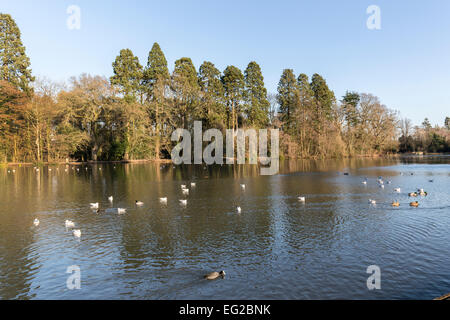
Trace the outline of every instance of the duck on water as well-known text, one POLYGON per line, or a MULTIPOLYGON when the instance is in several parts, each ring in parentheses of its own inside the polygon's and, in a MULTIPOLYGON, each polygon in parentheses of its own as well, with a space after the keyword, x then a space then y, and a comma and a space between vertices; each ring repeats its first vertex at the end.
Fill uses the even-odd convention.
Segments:
POLYGON ((224 278, 226 274, 223 270, 219 272, 212 272, 204 276, 204 279, 209 280, 214 280, 220 277, 223 279, 224 278))

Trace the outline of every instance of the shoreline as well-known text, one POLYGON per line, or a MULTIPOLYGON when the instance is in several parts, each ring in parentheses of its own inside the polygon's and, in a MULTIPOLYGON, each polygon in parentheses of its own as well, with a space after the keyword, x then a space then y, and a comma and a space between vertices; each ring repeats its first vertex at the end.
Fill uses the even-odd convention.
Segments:
POLYGON ((0 167, 3 166, 50 166, 55 165, 53 166, 60 165, 89 165, 87 164, 93 165, 98 164, 121 163, 152 163, 150 162, 159 163, 170 163, 173 161, 169 159, 158 159, 160 160, 152 159, 141 159, 139 160, 128 160, 106 161, 85 161, 81 162, 77 161, 57 161, 36 163, 30 162, 16 162, 0 163, 0 167))
MULTIPOLYGON (((144 163, 172 163, 172 159, 137 159, 135 160, 127 160, 105 161, 85 161, 81 162, 77 161, 65 161, 43 162, 39 163, 27 162, 16 162, 0 163, 0 167, 19 166, 45 166, 68 165, 87 165, 106 164, 119 163, 123 164, 144 163)), ((398 154, 374 155, 361 155, 338 158, 289 158, 285 157, 280 159, 280 161, 301 160, 328 160, 359 159, 364 159, 362 158, 370 159, 385 158, 418 157, 441 156, 450 156, 450 153, 396 153, 398 154)), ((226 159, 224 157, 224 162, 226 159)))

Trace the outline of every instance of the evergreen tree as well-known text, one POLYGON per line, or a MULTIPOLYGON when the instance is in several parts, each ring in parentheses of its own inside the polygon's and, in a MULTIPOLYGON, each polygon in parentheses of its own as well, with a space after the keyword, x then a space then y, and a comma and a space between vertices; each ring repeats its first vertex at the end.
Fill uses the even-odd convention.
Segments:
POLYGON ((151 51, 149 52, 147 65, 145 69, 144 74, 143 85, 146 87, 149 97, 153 97, 153 89, 155 85, 158 80, 163 81, 168 80, 170 76, 169 71, 167 65, 167 61, 164 54, 161 49, 158 43, 155 42, 152 47, 151 51))
POLYGON ((422 123, 422 127, 426 130, 430 130, 432 127, 430 122, 428 118, 425 118, 423 122, 422 123))
POLYGON ((359 94, 355 92, 351 92, 347 91, 345 95, 343 97, 341 103, 342 101, 342 107, 344 111, 345 120, 346 120, 348 128, 349 127, 353 127, 357 124, 358 120, 358 114, 357 107, 359 103, 360 99, 360 95, 359 94))
POLYGON ((220 71, 210 62, 206 61, 199 67, 198 79, 201 93, 202 113, 202 117, 206 122, 208 127, 212 127, 214 124, 224 126, 226 118, 224 103, 224 90, 223 85, 220 79, 220 71))
POLYGON ((228 108, 228 126, 234 129, 238 129, 238 117, 241 111, 241 102, 243 97, 244 83, 244 77, 240 69, 236 67, 231 65, 226 68, 223 73, 221 80, 223 84, 225 92, 225 97, 228 108))
POLYGON ((252 61, 248 65, 244 73, 245 81, 245 86, 244 97, 246 106, 245 109, 249 125, 259 127, 259 128, 267 126, 269 119, 268 115, 269 107, 269 102, 267 98, 267 91, 264 85, 264 79, 260 67, 257 63, 252 61))
POLYGON ((0 69, 0 79, 11 83, 18 88, 27 93, 31 93, 32 90, 29 83, 34 81, 34 78, 31 73, 29 57, 25 54, 25 48, 22 43, 21 38, 21 33, 15 22, 9 14, 4 14, 0 13, 0 60, 1 64, 0 69))
POLYGON ((197 72, 190 58, 183 57, 175 61, 175 67, 172 76, 172 89, 174 94, 176 105, 176 109, 175 111, 176 115, 179 119, 179 125, 187 129, 191 121, 197 116, 198 98, 200 88, 198 83, 197 72))
POLYGON ((120 92, 124 95, 125 100, 128 102, 135 101, 140 90, 141 83, 142 79, 142 68, 137 57, 133 55, 132 51, 129 49, 122 49, 119 54, 116 58, 112 65, 114 74, 110 79, 111 84, 116 86, 120 88, 120 92))
POLYGON ((314 74, 311 81, 311 88, 313 91, 316 104, 316 111, 319 118, 326 117, 324 118, 330 119, 332 115, 332 111, 333 105, 335 99, 334 94, 329 88, 326 82, 323 77, 318 74, 314 74))
POLYGON ((300 153, 302 157, 307 157, 310 153, 314 139, 307 133, 311 132, 311 114, 313 106, 313 92, 310 86, 309 79, 306 74, 300 74, 297 79, 298 93, 299 98, 298 101, 298 107, 296 111, 296 130, 300 135, 299 139, 299 143, 300 153))
POLYGON ((289 132, 293 127, 294 116, 298 106, 298 100, 299 94, 297 82, 294 73, 292 69, 284 69, 281 77, 279 81, 277 90, 278 90, 277 100, 279 105, 280 119, 284 124, 283 126, 285 130, 289 132))
POLYGON ((159 159, 160 146, 161 142, 161 133, 170 116, 170 113, 167 107, 165 94, 167 85, 168 86, 170 77, 166 59, 158 43, 155 42, 152 47, 151 51, 149 53, 147 65, 144 71, 143 87, 147 95, 147 100, 150 101, 150 106, 149 110, 150 116, 154 119, 155 127, 155 154, 157 159, 159 159))
POLYGON ((450 130, 450 117, 446 117, 445 120, 444 125, 447 130, 450 130))
POLYGON ((298 87, 300 100, 300 107, 303 109, 308 110, 311 108, 313 101, 313 97, 314 93, 311 88, 308 77, 306 74, 300 74, 297 80, 298 87))
POLYGON ((343 135, 346 143, 347 151, 349 155, 353 155, 356 151, 357 131, 357 127, 359 123, 359 112, 358 107, 360 100, 360 95, 356 92, 351 92, 347 91, 345 95, 342 97, 341 104, 341 117, 345 120, 346 124, 346 129, 343 135))

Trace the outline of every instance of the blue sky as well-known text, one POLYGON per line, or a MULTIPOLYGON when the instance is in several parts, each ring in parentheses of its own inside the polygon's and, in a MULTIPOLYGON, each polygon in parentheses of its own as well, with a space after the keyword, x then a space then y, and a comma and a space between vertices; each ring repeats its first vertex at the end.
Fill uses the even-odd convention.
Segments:
POLYGON ((122 48, 129 48, 140 58, 141 64, 146 65, 148 52, 155 41, 160 44, 172 69, 175 60, 184 56, 191 57, 197 69, 204 60, 212 61, 221 71, 228 65, 234 65, 244 70, 249 61, 254 60, 261 65, 268 92, 275 92, 283 68, 293 68, 295 73, 322 74, 339 99, 348 89, 378 95, 383 103, 419 125, 426 116, 434 124, 442 125, 445 117, 450 115, 450 0, 415 1, 405 0, 336 0, 282 1, 232 0, 146 1, 130 0, 126 1, 42 0, 0 0, 0 11, 12 15, 22 32, 22 38, 31 59, 33 74, 61 81, 84 72, 109 76, 113 73, 111 64, 122 48), (370 30, 366 27, 367 7, 374 4, 381 8, 381 30, 370 30), (81 30, 69 30, 66 25, 68 15, 66 11, 69 5, 78 5, 81 10, 81 30))

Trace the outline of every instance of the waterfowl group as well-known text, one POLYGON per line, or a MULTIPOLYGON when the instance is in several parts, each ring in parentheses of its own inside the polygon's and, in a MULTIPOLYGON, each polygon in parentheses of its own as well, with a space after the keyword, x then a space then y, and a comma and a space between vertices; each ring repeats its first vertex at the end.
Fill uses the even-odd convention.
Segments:
POLYGON ((426 196, 429 194, 423 190, 425 189, 419 189, 415 192, 408 193, 408 196, 411 197, 416 197, 420 195, 421 196, 426 196))
MULTIPOLYGON (((417 190, 418 191, 408 193, 409 198, 410 197, 426 196, 429 194, 421 188, 417 190)), ((385 182, 381 176, 377 178, 377 182, 378 182, 380 188, 384 189, 385 185, 385 184, 389 184, 393 183, 389 180, 385 182)), ((397 199, 391 203, 392 208, 393 207, 400 207, 400 203, 397 199)), ((420 206, 418 201, 414 201, 409 204, 412 207, 416 207, 420 206)), ((401 193, 401 187, 397 187, 392 190, 396 193, 401 193)), ((369 204, 375 205, 376 201, 372 199, 369 199, 369 204)), ((367 178, 362 181, 363 184, 367 184, 367 178)), ((432 182, 432 179, 428 181, 432 182)), ((403 175, 402 172, 401 175, 403 175)), ((413 175, 413 173, 410 174, 413 175)))

